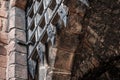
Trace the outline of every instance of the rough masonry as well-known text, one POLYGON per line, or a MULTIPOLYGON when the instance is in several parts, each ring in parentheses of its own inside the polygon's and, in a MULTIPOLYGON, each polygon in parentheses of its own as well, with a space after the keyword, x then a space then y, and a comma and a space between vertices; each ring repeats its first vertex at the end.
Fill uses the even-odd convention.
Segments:
MULTIPOLYGON (((113 79, 119 80, 119 74, 120 67, 119 62, 116 61, 119 60, 120 56, 120 46, 119 48, 120 42, 119 40, 120 36, 120 30, 119 26, 120 18, 119 20, 120 14, 120 1, 118 0, 110 0, 112 1, 108 2, 105 0, 98 0, 90 1, 90 7, 87 7, 76 0, 64 0, 64 2, 69 8, 69 17, 68 24, 66 28, 62 27, 62 29, 58 30, 56 42, 56 46, 55 51, 53 48, 53 54, 50 55, 51 59, 49 60, 53 60, 53 55, 55 58, 53 62, 55 63, 53 67, 53 75, 49 74, 52 76, 52 80, 82 80, 95 79, 99 80, 106 79, 110 80, 113 79), (113 72, 115 71, 116 73, 113 72)), ((18 40, 25 42, 26 42, 26 24, 25 11, 27 4, 27 0, 0 0, 0 80, 28 80, 27 59, 27 47, 23 45, 17 44, 18 40)), ((49 79, 49 75, 48 74, 48 80, 51 80, 49 79)))

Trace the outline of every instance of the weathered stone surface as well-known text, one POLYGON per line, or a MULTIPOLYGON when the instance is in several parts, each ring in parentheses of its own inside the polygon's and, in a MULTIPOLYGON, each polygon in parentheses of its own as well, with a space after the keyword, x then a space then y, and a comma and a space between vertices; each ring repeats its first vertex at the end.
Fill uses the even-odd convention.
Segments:
POLYGON ((78 40, 79 36, 74 34, 73 35, 69 34, 62 32, 64 33, 62 33, 58 36, 61 36, 57 38, 57 48, 60 49, 61 49, 71 52, 71 53, 75 51, 77 47, 78 44, 79 46, 79 38, 78 40))
POLYGON ((40 72, 39 77, 40 80, 45 80, 45 79, 47 75, 47 67, 41 66, 40 65, 39 72, 40 72))
POLYGON ((12 64, 8 66, 8 73, 9 79, 12 78, 18 78, 25 79, 26 80, 27 78, 27 66, 24 66, 16 64, 12 64))
POLYGON ((0 18, 0 31, 5 32, 6 32, 8 26, 7 25, 7 19, 5 18, 0 18))
POLYGON ((47 79, 45 80, 52 80, 52 73, 51 72, 47 74, 47 79))
POLYGON ((9 64, 18 64, 22 65, 27 66, 27 54, 25 54, 17 52, 11 52, 9 55, 9 56, 8 60, 9 58, 9 64))
MULTIPOLYGON (((81 40, 80 46, 76 52, 78 52, 79 56, 77 59, 76 57, 74 62, 72 76, 75 78, 70 80, 106 80, 106 77, 104 76, 105 77, 101 76, 106 74, 105 73, 107 69, 107 73, 108 71, 109 77, 107 74, 107 78, 110 79, 117 79, 119 80, 119 69, 115 67, 114 63, 119 63, 119 61, 114 61, 117 60, 113 57, 117 54, 119 55, 119 31, 120 19, 118 19, 120 12, 119 7, 120 9, 120 4, 118 1, 120 0, 112 0, 108 2, 109 1, 103 0, 97 0, 93 1, 89 1, 90 5, 91 8, 86 8, 85 16, 82 17, 85 17, 80 20, 82 20, 80 23, 82 22, 82 27, 83 25, 82 32, 83 34, 79 36, 82 36, 80 40, 81 40), (82 73, 84 76, 80 78, 80 74, 78 72, 82 71, 82 73), (109 62, 111 58, 113 59, 111 60, 113 61, 109 62), (108 67, 112 67, 110 69, 110 71, 108 67), (106 65, 109 64, 111 65, 106 65), (86 66, 89 65, 91 66, 86 66), (83 62, 84 60, 84 64, 83 62), (81 60, 78 60, 79 59, 81 60)), ((75 7, 81 7, 80 3, 79 2, 77 2, 75 7), (80 5, 77 6, 77 4, 78 4, 80 5)), ((72 3, 71 5, 73 5, 72 3)))
POLYGON ((26 46, 20 45, 13 41, 11 41, 7 47, 7 50, 9 54, 11 51, 15 51, 23 53, 27 53, 26 46))
POLYGON ((2 55, 0 55, 0 67, 5 68, 6 68, 7 64, 6 65, 7 61, 7 57, 2 55))
POLYGON ((22 6, 25 5, 25 0, 4 0, 0 0, 0 80, 9 80, 7 79, 14 80, 27 80, 27 57, 26 55, 28 54, 23 54, 26 53, 26 47, 24 46, 19 45, 16 43, 16 39, 23 40, 21 41, 26 41, 25 32, 22 30, 25 30, 25 14, 24 10, 21 9, 25 8, 24 9, 26 8, 22 6), (8 18, 7 20, 8 16, 8 11, 9 1, 11 2, 12 1, 16 3, 12 5, 11 4, 12 8, 10 8, 9 17, 9 26, 8 23, 8 18), (8 31, 10 31, 7 35, 7 33, 6 33, 8 26, 10 30, 8 31), (6 50, 3 46, 7 45, 5 44, 9 44, 7 46, 7 52, 6 50), (22 53, 12 52, 15 51, 22 52, 24 53, 22 53), (13 6, 16 6, 20 8, 13 8, 13 6), (8 51, 8 61, 6 55, 8 51), (8 39, 9 40, 10 38, 10 43, 8 43, 8 39), (7 70, 6 69, 6 65, 7 67, 8 70, 7 70), (9 39, 8 38, 8 34, 9 34, 9 39), (7 65, 6 63, 8 63, 8 67, 7 65), (7 76, 6 74, 6 70, 7 72, 7 76), (17 29, 12 29, 15 28, 17 29), (19 64, 21 65, 16 65, 19 64), (19 29, 21 30, 18 30, 19 29))
POLYGON ((26 80, 28 79, 16 78, 11 78, 8 80, 26 80))
POLYGON ((0 0, 0 5, 1 3, 0 8, 0 9, 5 10, 7 10, 9 6, 8 3, 9 5, 9 1, 7 0, 0 0))
POLYGON ((10 3, 11 7, 15 7, 15 6, 22 9, 25 9, 27 1, 28 0, 11 0, 10 3))
POLYGON ((1 46, 0 44, 0 55, 6 56, 7 55, 7 51, 4 46, 1 46))
POLYGON ((0 32, 0 42, 7 44, 8 42, 8 34, 4 32, 0 32))
POLYGON ((0 67, 0 80, 5 80, 6 78, 6 68, 4 68, 0 67))
POLYGON ((73 21, 75 16, 73 16, 75 15, 71 16, 71 21, 70 21, 72 26, 73 25, 75 26, 69 27, 66 28, 70 28, 66 30, 67 33, 72 34, 80 34, 80 33, 82 29, 82 25, 79 23, 75 21, 73 21))
POLYGON ((54 67, 54 65, 56 57, 57 52, 57 48, 55 48, 49 47, 49 65, 52 67, 54 67))
MULTIPOLYGON (((71 65, 72 63, 76 64, 72 66, 76 66, 74 68, 74 73, 72 77, 75 77, 72 80, 78 80, 80 76, 82 78, 84 74, 88 72, 88 73, 99 66, 99 57, 105 61, 103 57, 107 57, 110 56, 110 57, 115 54, 119 55, 119 21, 120 23, 119 15, 120 11, 119 8, 119 4, 118 0, 112 0, 107 2, 106 0, 100 0, 102 1, 97 0, 93 1, 90 2, 91 6, 91 8, 89 8, 85 16, 85 11, 83 7, 81 7, 80 3, 75 0, 64 0, 68 2, 69 10, 70 14, 69 21, 70 25, 66 28, 65 34, 61 33, 58 43, 58 50, 53 51, 53 53, 50 53, 49 58, 51 67, 54 63, 55 62, 55 68, 58 68, 62 70, 67 70, 71 71, 71 65), (77 50, 76 51, 77 47, 79 50, 79 56, 77 59, 75 56, 75 62, 71 62, 73 61, 73 57, 77 50), (80 49, 77 45, 81 45, 80 49), (82 26, 80 21, 83 20, 82 22, 82 26), (56 55, 57 56, 56 61, 55 59, 56 55), (88 28, 89 25, 91 29, 88 28), (81 38, 81 34, 83 35, 81 38), (99 34, 99 38, 98 40, 98 36, 99 34), (92 28, 93 31, 91 31, 92 28), (97 33, 97 38, 96 36, 97 33), (82 39, 77 39, 80 38, 82 39), (96 42, 99 41, 101 42, 96 42)), ((25 58, 26 54, 21 54, 26 53, 26 49, 25 46, 18 45, 15 38, 25 41, 25 36, 21 36, 26 34, 25 33, 21 31, 26 29, 25 28, 25 20, 24 11, 21 9, 25 9, 26 0, 11 0, 10 21, 10 26, 9 24, 10 31, 9 35, 10 34, 9 38, 14 39, 13 43, 12 40, 8 46, 8 51, 10 59, 10 64, 12 64, 11 68, 10 69, 11 72, 9 73, 11 76, 10 80, 25 80, 25 74, 27 74, 27 67, 24 71, 24 67, 21 67, 15 64, 17 64, 26 65, 25 58), (18 53, 12 52, 10 51, 18 51, 18 53), (15 30, 12 28, 19 28, 15 30), (20 32, 18 29, 22 29, 20 32), (20 77, 18 78, 13 78, 15 77, 20 77), (23 53, 19 53, 20 52, 22 52, 23 53), (26 71, 26 73, 23 72, 26 71)), ((0 31, 2 31, 0 35, 0 42, 5 43, 6 43, 8 38, 6 32, 4 35, 3 31, 5 31, 6 21, 1 22, 1 18, 0 21, 0 31)), ((61 72, 57 72, 53 74, 53 80, 70 80, 69 75, 61 74, 61 72)), ((6 51, 5 53, 2 48, 2 51, 0 47, 0 63, 1 63, 0 67, 5 67, 5 56, 2 55, 6 55, 6 51)), ((3 3, 7 0, 0 0, 1 1, 3 1, 1 7, 5 9, 0 10, 0 17, 5 18, 7 17, 5 3, 3 3)), ((5 80, 5 72, 5 68, 0 69, 0 80, 5 80)), ((111 71, 116 73, 118 72, 116 71, 111 71)), ((116 75, 112 73, 112 75, 116 75)), ((95 79, 90 79, 92 80, 96 79, 94 78, 95 79)), ((86 79, 89 80, 89 79, 90 78, 86 79)))
POLYGON ((9 7, 8 3, 9 1, 4 0, 0 0, 0 80, 6 80, 6 72, 7 62, 7 58, 6 54, 7 56, 7 51, 5 47, 8 43, 8 34, 6 33, 7 25, 7 15, 8 5, 9 7))
POLYGON ((14 7, 10 9, 10 13, 9 17, 10 15, 9 20, 9 29, 16 28, 17 28, 25 30, 25 21, 26 23, 25 18, 25 14, 24 10, 20 9, 16 7, 14 7))
POLYGON ((18 41, 19 40, 26 42, 26 34, 24 30, 16 29, 15 28, 13 29, 9 32, 9 36, 8 36, 10 40, 15 39, 15 37, 18 41))
POLYGON ((7 11, 4 11, 0 9, 0 17, 5 18, 7 18, 7 11))
POLYGON ((24 29, 25 31, 25 11, 23 9, 24 2, 20 2, 22 1, 26 1, 24 0, 10 0, 10 4, 9 17, 9 30, 8 28, 9 36, 9 44, 7 45, 8 59, 7 74, 7 79, 12 80, 27 80, 27 56, 26 52, 27 54, 26 46, 21 45, 17 44, 17 42, 18 40, 26 42, 26 35, 24 29))
POLYGON ((65 74, 53 73, 52 80, 70 80, 70 75, 65 74))
POLYGON ((74 53, 67 52, 66 50, 60 50, 60 48, 57 52, 55 63, 55 68, 66 70, 69 70, 67 71, 71 70, 72 64, 74 53))
POLYGON ((99 65, 99 61, 93 57, 91 59, 92 64, 96 67, 100 66, 99 65))

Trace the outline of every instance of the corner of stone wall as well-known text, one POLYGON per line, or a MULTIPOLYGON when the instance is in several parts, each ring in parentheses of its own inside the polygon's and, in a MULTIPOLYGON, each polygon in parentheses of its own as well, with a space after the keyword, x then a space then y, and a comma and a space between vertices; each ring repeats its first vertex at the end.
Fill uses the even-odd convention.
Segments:
POLYGON ((20 40, 21 41, 27 42, 26 41, 26 34, 25 29, 26 25, 25 16, 25 9, 26 1, 28 0, 10 0, 9 12, 9 16, 8 21, 9 19, 8 32, 8 39, 7 54, 7 76, 6 74, 7 80, 26 80, 28 79, 27 72, 27 50, 26 46, 21 45, 16 42, 20 40))

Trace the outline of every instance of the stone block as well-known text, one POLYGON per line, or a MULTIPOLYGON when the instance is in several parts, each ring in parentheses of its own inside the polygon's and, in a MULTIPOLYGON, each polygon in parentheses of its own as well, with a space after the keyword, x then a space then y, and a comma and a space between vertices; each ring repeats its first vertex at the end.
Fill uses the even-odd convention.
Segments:
POLYGON ((57 48, 55 48, 49 47, 49 65, 52 67, 54 67, 54 65, 56 57, 57 52, 57 48))
POLYGON ((5 80, 6 76, 6 68, 4 68, 0 67, 0 80, 5 80))
POLYGON ((4 32, 0 32, 0 42, 7 44, 8 42, 8 34, 4 32))
POLYGON ((70 75, 66 74, 53 73, 52 80, 70 80, 70 75))
POLYGON ((27 54, 25 54, 17 52, 11 52, 9 55, 9 64, 18 64, 22 65, 27 66, 27 54))
POLYGON ((7 11, 0 9, 0 17, 5 18, 7 18, 7 11))
POLYGON ((93 45, 96 43, 97 39, 93 38, 95 37, 91 37, 88 39, 89 43, 91 43, 93 45))
POLYGON ((7 0, 0 0, 1 5, 0 8, 0 9, 5 10, 7 10, 9 6, 8 3, 10 2, 7 0))
POLYGON ((65 31, 69 34, 80 34, 80 33, 82 29, 82 25, 76 21, 72 21, 75 19, 72 19, 71 24, 75 25, 70 27, 65 31))
POLYGON ((79 36, 77 35, 65 34, 61 34, 59 38, 57 38, 57 47, 58 49, 62 49, 70 52, 74 52, 76 50, 77 46, 78 44, 79 46, 79 38, 78 40, 79 36))
POLYGON ((90 70, 94 69, 94 65, 89 61, 86 62, 89 67, 89 71, 90 70))
POLYGON ((99 65, 99 62, 96 58, 92 57, 91 59, 91 63, 96 67, 100 66, 99 65))
POLYGON ((56 57, 55 66, 55 68, 67 70, 69 70, 70 72, 72 65, 74 53, 67 52, 66 50, 58 50, 56 57))
POLYGON ((10 9, 10 13, 9 22, 9 29, 15 28, 19 28, 20 29, 25 30, 25 25, 26 25, 25 21, 26 23, 25 18, 25 11, 16 7, 14 7, 10 9))
POLYGON ((9 32, 9 38, 10 40, 16 38, 18 40, 20 40, 26 42, 26 34, 24 30, 16 29, 15 28, 13 29, 9 32))
POLYGON ((47 72, 47 67, 42 67, 42 65, 39 69, 39 79, 41 80, 45 80, 45 79, 47 72))
POLYGON ((7 19, 5 18, 0 18, 0 31, 5 32, 7 28, 7 19))
POLYGON ((6 56, 0 55, 0 67, 6 68, 6 67, 7 63, 6 65, 7 61, 7 57, 6 56))
POLYGON ((27 79, 15 78, 11 78, 8 80, 27 80, 27 79))
POLYGON ((6 56, 7 52, 5 47, 0 45, 0 55, 6 56))
POLYGON ((10 41, 9 45, 7 46, 7 50, 9 54, 11 51, 15 51, 23 53, 27 53, 27 51, 26 46, 20 45, 18 44, 14 41, 10 41))
POLYGON ((25 9, 27 1, 28 0, 11 0, 10 3, 11 7, 15 7, 15 6, 22 9, 25 9))
POLYGON ((11 64, 13 65, 9 65, 8 68, 8 75, 9 79, 12 78, 20 78, 24 80, 25 79, 27 79, 27 66, 24 66, 16 64, 11 64))
POLYGON ((88 66, 86 62, 82 63, 80 65, 80 70, 81 70, 83 74, 87 73, 89 69, 89 64, 88 66))
POLYGON ((2 31, 3 23, 3 21, 1 17, 0 19, 0 31, 2 31))

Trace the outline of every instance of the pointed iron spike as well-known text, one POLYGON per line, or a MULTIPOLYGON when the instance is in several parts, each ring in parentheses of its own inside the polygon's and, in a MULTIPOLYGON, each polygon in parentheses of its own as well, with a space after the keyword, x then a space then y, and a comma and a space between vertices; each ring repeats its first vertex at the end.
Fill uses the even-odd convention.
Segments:
POLYGON ((53 46, 55 45, 55 40, 56 30, 56 26, 55 28, 52 24, 53 32, 53 34, 51 38, 52 47, 53 46))
POLYGON ((39 48, 38 54, 41 61, 42 65, 44 65, 44 55, 45 51, 44 46, 42 43, 39 43, 38 49, 39 48))
POLYGON ((29 71, 33 79, 34 79, 35 74, 36 70, 35 72, 36 68, 36 64, 37 64, 34 60, 30 59, 28 62, 29 67, 29 71))
POLYGON ((55 40, 56 28, 54 25, 50 24, 50 25, 47 29, 48 38, 47 41, 49 40, 51 42, 52 46, 54 46, 55 40))
POLYGON ((61 5, 61 6, 58 11, 58 13, 60 16, 61 20, 63 20, 65 28, 67 25, 67 19, 68 11, 68 7, 64 5, 61 5))
POLYGON ((54 35, 51 39, 51 42, 53 48, 55 44, 55 37, 54 35))
POLYGON ((52 32, 51 26, 48 26, 47 31, 48 37, 51 38, 52 32))
POLYGON ((67 17, 66 15, 63 19, 64 24, 65 28, 67 25, 67 17))

